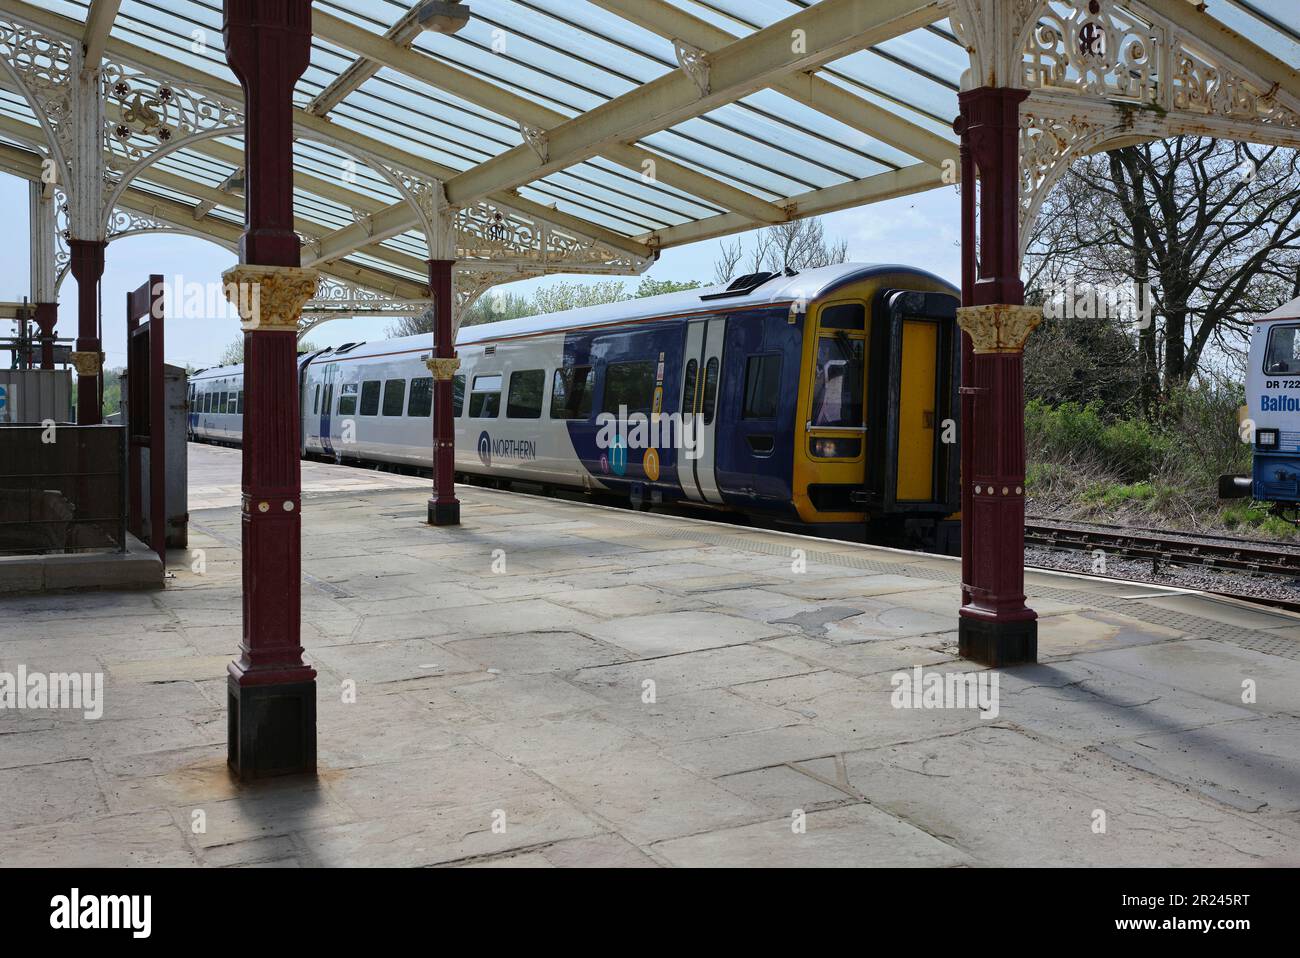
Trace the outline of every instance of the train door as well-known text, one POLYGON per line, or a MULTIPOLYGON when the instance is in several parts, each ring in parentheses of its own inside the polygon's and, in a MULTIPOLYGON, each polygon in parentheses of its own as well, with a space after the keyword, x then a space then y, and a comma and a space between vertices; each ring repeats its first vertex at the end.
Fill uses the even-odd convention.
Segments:
POLYGON ((321 400, 319 424, 320 430, 320 441, 325 454, 329 456, 336 456, 331 437, 332 425, 332 413, 336 384, 339 374, 339 363, 331 362, 322 366, 323 378, 321 386, 321 400))
POLYGON ((688 500, 720 505, 723 501, 716 480, 714 467, 717 442, 716 428, 726 322, 722 316, 690 321, 687 327, 680 408, 686 440, 677 455, 678 480, 688 500))

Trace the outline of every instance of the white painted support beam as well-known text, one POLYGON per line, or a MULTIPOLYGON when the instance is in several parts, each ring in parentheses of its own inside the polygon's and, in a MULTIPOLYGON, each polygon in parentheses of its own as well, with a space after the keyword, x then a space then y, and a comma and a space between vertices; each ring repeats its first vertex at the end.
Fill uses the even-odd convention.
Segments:
POLYGON ((711 53, 708 57, 707 93, 683 70, 675 70, 549 130, 545 158, 526 145, 514 148, 444 182, 449 202, 464 205, 498 191, 526 184, 594 156, 612 144, 631 142, 709 111, 775 83, 780 77, 811 69, 855 51, 922 27, 947 15, 947 5, 941 0, 825 0, 711 53), (794 42, 801 30, 803 43, 794 42))
MULTIPOLYGON (((349 95, 374 76, 381 69, 382 63, 365 56, 359 56, 306 106, 307 112, 324 117, 349 95)), ((418 4, 404 15, 383 35, 385 39, 402 48, 408 48, 422 30, 417 18, 418 4)))
POLYGON ((82 46, 86 63, 97 67, 103 56, 106 43, 121 5, 121 0, 92 0, 82 40, 82 46))
MULTIPOLYGON (((806 71, 781 77, 773 83, 773 89, 830 117, 935 166, 941 166, 947 160, 957 161, 958 149, 956 144, 840 87, 806 71)), ((681 40, 709 53, 723 48, 736 41, 737 36, 662 0, 591 0, 597 5, 644 29, 671 40, 681 40)))
POLYGON ((48 303, 56 301, 57 269, 56 262, 56 240, 57 210, 52 191, 47 188, 47 184, 38 178, 29 183, 30 243, 30 300, 35 303, 48 303))

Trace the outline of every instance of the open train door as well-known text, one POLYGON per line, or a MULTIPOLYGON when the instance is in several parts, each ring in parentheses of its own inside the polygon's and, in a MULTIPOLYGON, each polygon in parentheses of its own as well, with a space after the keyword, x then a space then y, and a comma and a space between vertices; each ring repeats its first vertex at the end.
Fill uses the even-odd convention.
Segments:
POLYGON ((164 375, 164 288, 162 275, 151 275, 146 283, 127 295, 127 330, 128 334, 127 415, 129 493, 129 530, 153 549, 165 564, 167 524, 166 413, 166 395, 164 375), (145 469, 145 449, 148 461, 145 469))
POLYGON ((885 289, 878 293, 872 313, 868 387, 868 422, 878 424, 869 437, 870 460, 878 467, 869 470, 864 497, 873 515, 884 518, 901 513, 942 520, 960 509, 959 401, 960 337, 956 321, 957 297, 948 294, 910 290, 885 289))

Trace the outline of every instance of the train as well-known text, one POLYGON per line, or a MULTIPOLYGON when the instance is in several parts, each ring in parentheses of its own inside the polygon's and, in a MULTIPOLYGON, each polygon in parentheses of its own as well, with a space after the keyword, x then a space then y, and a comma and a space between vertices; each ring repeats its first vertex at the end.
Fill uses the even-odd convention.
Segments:
MULTIPOLYGON (((625 501, 635 507, 682 503, 786 528, 881 541, 902 540, 950 552, 956 540, 960 489, 958 442, 960 335, 955 319, 959 290, 931 273, 903 265, 841 264, 796 271, 750 273, 728 283, 549 314, 462 327, 455 342, 460 365, 452 384, 457 481, 493 484, 528 483, 625 501)), ((302 456, 384 468, 431 468, 433 381, 424 361, 432 354, 430 335, 342 345, 298 355, 302 456)), ((189 433, 193 440, 239 445, 244 403, 241 365, 200 370, 189 379, 189 433)))
POLYGON ((1276 515, 1296 523, 1300 502, 1300 297, 1255 320, 1251 335, 1245 384, 1247 401, 1240 414, 1242 439, 1252 443, 1252 469, 1249 475, 1227 475, 1219 478, 1220 498, 1250 498, 1269 505, 1276 515))

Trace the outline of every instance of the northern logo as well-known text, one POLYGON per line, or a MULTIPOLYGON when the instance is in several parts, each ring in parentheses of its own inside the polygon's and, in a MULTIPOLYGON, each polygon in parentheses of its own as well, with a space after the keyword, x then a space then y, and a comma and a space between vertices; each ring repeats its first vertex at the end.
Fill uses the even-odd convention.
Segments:
POLYGON ((485 467, 490 467, 492 458, 491 441, 489 433, 486 430, 481 432, 478 441, 478 451, 480 459, 485 467))

